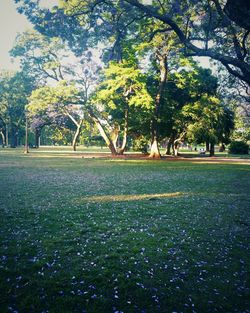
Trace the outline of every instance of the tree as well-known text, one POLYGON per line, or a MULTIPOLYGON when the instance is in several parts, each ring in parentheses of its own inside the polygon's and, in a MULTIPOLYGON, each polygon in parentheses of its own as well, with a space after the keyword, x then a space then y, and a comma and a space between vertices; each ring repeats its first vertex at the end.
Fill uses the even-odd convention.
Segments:
POLYGON ((214 147, 216 143, 228 144, 229 140, 230 134, 233 128, 233 116, 231 111, 227 108, 221 105, 220 99, 214 96, 210 96, 205 94, 196 102, 190 106, 189 104, 183 108, 183 112, 184 116, 192 118, 187 128, 187 132, 186 136, 191 142, 200 143, 205 142, 209 144, 209 148, 210 156, 214 156, 214 147))
POLYGON ((72 146, 74 151, 76 150, 76 146, 77 140, 79 136, 81 127, 83 122, 83 113, 82 109, 81 104, 78 99, 79 94, 79 90, 73 85, 69 84, 65 81, 61 81, 55 86, 45 86, 37 89, 33 91, 29 99, 29 103, 26 108, 29 112, 29 116, 48 116, 48 114, 52 112, 57 118, 60 115, 66 116, 72 121, 76 128, 74 137, 72 142, 72 146))
POLYGON ((27 15, 30 21, 34 23, 39 31, 47 34, 50 36, 59 36, 79 48, 79 42, 83 42, 82 47, 86 46, 87 40, 91 41, 91 38, 95 38, 95 42, 104 38, 111 38, 114 34, 114 30, 118 24, 123 24, 123 28, 119 27, 119 40, 114 42, 117 44, 126 36, 130 36, 133 34, 128 31, 132 24, 138 22, 138 20, 146 20, 152 24, 159 22, 157 28, 154 32, 164 32, 170 28, 174 31, 183 45, 185 54, 195 56, 206 56, 218 61, 226 67, 229 73, 250 84, 249 47, 248 43, 249 37, 249 23, 245 22, 249 19, 249 10, 244 11, 240 8, 240 4, 234 5, 232 1, 228 0, 226 4, 221 0, 181 1, 157 0, 153 0, 148 4, 138 0, 131 0, 109 1, 100 0, 86 1, 61 0, 58 7, 54 7, 50 12, 48 10, 42 9, 33 1, 16 0, 19 4, 19 12, 27 15), (60 30, 59 24, 63 21, 64 25, 63 30, 60 30), (244 13, 244 22, 242 22, 241 16, 242 10, 244 13), (95 37, 90 37, 95 33, 95 37))
MULTIPOLYGON (((59 103, 55 104, 54 99, 45 99, 44 105, 46 106, 46 110, 41 110, 39 101, 35 104, 33 100, 31 107, 33 108, 33 114, 30 113, 30 118, 33 118, 32 126, 38 126, 34 129, 36 136, 36 146, 38 146, 38 138, 40 135, 42 127, 51 123, 55 117, 59 118, 63 114, 70 119, 75 126, 75 132, 72 144, 73 150, 76 151, 76 144, 80 134, 83 124, 84 105, 86 104, 94 84, 96 84, 98 71, 100 70, 100 66, 95 63, 92 59, 92 55, 89 50, 79 58, 75 58, 75 63, 71 64, 67 63, 70 53, 60 39, 55 37, 51 38, 43 35, 33 30, 31 30, 17 36, 15 45, 11 52, 12 56, 21 57, 21 65, 23 70, 36 80, 39 85, 43 87, 50 85, 53 81, 57 83, 57 91, 60 93, 65 86, 73 83, 78 89, 78 93, 79 97, 76 103, 66 110, 66 106, 69 107, 69 103, 63 98, 60 108, 59 103), (48 101, 52 101, 50 106, 48 101), (36 109, 33 107, 37 105, 36 109)), ((44 93, 54 90, 49 88, 40 88, 36 95, 35 91, 32 97, 46 97, 44 93)), ((73 92, 72 98, 76 95, 73 92)))
POLYGON ((1 134, 4 144, 8 144, 9 140, 9 133, 10 135, 10 143, 11 147, 15 148, 18 144, 18 136, 21 137, 24 135, 23 131, 24 124, 25 110, 25 106, 27 103, 27 99, 31 93, 35 86, 33 81, 22 72, 10 72, 2 71, 0 74, 0 110, 1 130, 1 134))
MULTIPOLYGON (((170 149, 173 148, 174 155, 178 154, 178 145, 187 138, 188 132, 190 141, 195 141, 193 136, 191 139, 191 128, 194 129, 194 123, 197 121, 196 130, 201 123, 205 124, 199 129, 203 130, 208 127, 212 128, 212 119, 213 115, 204 113, 202 108, 207 108, 209 103, 211 111, 215 110, 220 100, 216 97, 217 83, 217 79, 212 75, 210 70, 199 67, 196 63, 186 59, 179 59, 179 63, 180 67, 169 75, 169 80, 165 95, 165 106, 162 107, 160 127, 161 139, 169 138, 168 139, 167 155, 171 153, 170 149)), ((202 142, 205 141, 203 135, 202 142)), ((220 115, 221 119, 224 117, 220 115)), ((212 138, 211 136, 207 138, 212 138)))
POLYGON ((130 111, 135 107, 145 109, 150 109, 152 106, 153 100, 148 92, 146 84, 146 75, 142 73, 136 64, 130 64, 124 61, 119 63, 110 63, 108 68, 104 70, 104 78, 92 101, 103 106, 104 106, 104 111, 101 116, 96 122, 102 136, 113 154, 122 154, 126 148, 127 138, 129 127, 129 120, 134 118, 130 115, 130 111), (123 138, 121 146, 117 146, 117 141, 121 127, 123 125, 123 138))
POLYGON ((39 85, 45 85, 49 80, 56 81, 64 80, 63 73, 62 59, 66 57, 69 52, 65 50, 65 46, 62 42, 62 40, 56 37, 51 38, 43 35, 34 30, 29 30, 22 33, 18 34, 15 41, 14 46, 10 52, 11 56, 20 58, 22 71, 26 73, 36 81, 39 85))

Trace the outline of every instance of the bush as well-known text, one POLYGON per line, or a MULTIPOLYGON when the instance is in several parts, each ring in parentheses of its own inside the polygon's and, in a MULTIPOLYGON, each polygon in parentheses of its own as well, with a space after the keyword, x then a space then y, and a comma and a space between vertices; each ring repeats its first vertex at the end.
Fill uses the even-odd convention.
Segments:
POLYGON ((137 138, 133 140, 133 144, 132 146, 134 151, 139 151, 146 154, 148 149, 148 140, 144 137, 140 136, 142 137, 137 138))
POLYGON ((234 154, 248 154, 249 152, 249 145, 246 143, 242 141, 233 141, 229 146, 229 153, 234 154))

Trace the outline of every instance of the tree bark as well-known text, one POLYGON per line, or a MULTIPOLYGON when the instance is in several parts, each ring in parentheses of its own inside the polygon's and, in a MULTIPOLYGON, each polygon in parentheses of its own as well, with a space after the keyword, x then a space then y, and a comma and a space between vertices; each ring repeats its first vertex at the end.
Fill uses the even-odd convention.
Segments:
POLYGON ((6 132, 5 143, 8 148, 9 142, 9 131, 8 124, 6 124, 6 132))
POLYGON ((39 148, 40 144, 41 129, 42 128, 36 128, 35 131, 35 147, 38 148, 39 148))
POLYGON ((77 128, 75 133, 74 136, 72 143, 73 152, 74 151, 76 151, 76 147, 77 141, 79 137, 81 129, 83 122, 83 121, 82 119, 78 125, 77 123, 77 128))
POLYGON ((24 153, 27 153, 25 154, 29 153, 29 149, 28 136, 28 119, 26 115, 25 130, 25 148, 24 153))
POLYGON ((149 157, 152 158, 161 158, 161 155, 159 150, 158 141, 157 137, 155 136, 151 144, 151 148, 149 157))
POLYGON ((210 145, 209 141, 206 141, 206 152, 209 152, 210 150, 210 145))
POLYGON ((166 155, 171 155, 172 153, 171 152, 171 148, 173 144, 173 141, 174 139, 172 135, 169 139, 167 146, 166 153, 166 155))
POLYGON ((121 154, 123 154, 125 150, 127 142, 128 126, 128 107, 125 111, 124 116, 124 124, 123 139, 122 143, 121 148, 118 149, 118 153, 121 154))
POLYGON ((178 154, 179 140, 177 139, 175 140, 174 140, 173 144, 173 148, 174 156, 178 156, 178 154))
POLYGON ((120 126, 116 124, 113 128, 111 126, 110 129, 111 129, 110 134, 109 136, 112 142, 113 146, 114 146, 116 151, 117 151, 118 144, 118 140, 119 136, 120 126))
POLYGON ((0 132, 2 139, 2 147, 4 148, 6 143, 6 139, 3 131, 2 128, 0 132))
POLYGON ((104 127, 102 125, 99 119, 96 115, 92 109, 93 108, 88 107, 88 112, 90 116, 96 125, 100 133, 100 134, 104 140, 106 144, 110 150, 112 155, 117 155, 117 151, 115 146, 114 145, 112 140, 109 135, 106 131, 104 127))
POLYGON ((151 149, 149 157, 152 158, 160 158, 161 156, 158 143, 159 137, 158 121, 160 113, 160 109, 163 99, 163 95, 165 88, 167 77, 167 53, 165 53, 161 54, 158 50, 156 55, 159 62, 160 76, 160 80, 158 92, 156 96, 154 114, 151 123, 151 149))
POLYGON ((17 135, 17 130, 15 126, 13 124, 11 127, 11 148, 16 148, 17 146, 17 138, 18 140, 17 135))
POLYGON ((214 143, 210 143, 210 152, 209 150, 210 154, 210 157, 214 156, 215 152, 214 149, 214 145, 215 147, 214 143))
POLYGON ((98 118, 92 116, 93 119, 96 124, 101 136, 102 136, 106 144, 110 150, 112 155, 117 155, 116 147, 114 146, 113 142, 107 133, 104 128, 101 124, 98 118))

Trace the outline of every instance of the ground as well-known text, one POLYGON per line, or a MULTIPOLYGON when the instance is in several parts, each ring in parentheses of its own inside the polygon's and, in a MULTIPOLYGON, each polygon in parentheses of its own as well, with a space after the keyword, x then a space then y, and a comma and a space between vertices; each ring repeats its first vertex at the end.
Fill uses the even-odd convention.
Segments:
POLYGON ((212 159, 207 158, 173 161, 167 160, 150 160, 135 158, 122 159, 69 153, 61 151, 33 150, 26 156, 21 150, 1 149, 0 154, 0 288, 0 312, 86 312, 90 313, 123 312, 145 312, 149 313, 162 312, 249 312, 249 290, 247 284, 249 264, 249 160, 222 158, 212 159))

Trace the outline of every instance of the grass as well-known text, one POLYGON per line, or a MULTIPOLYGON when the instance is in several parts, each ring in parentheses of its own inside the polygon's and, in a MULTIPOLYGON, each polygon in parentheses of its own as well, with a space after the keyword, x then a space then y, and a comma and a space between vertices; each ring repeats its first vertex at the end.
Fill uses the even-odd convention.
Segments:
POLYGON ((0 150, 0 286, 0 312, 86 312, 90 313, 123 312, 153 313, 182 312, 249 312, 249 290, 247 285, 249 264, 249 163, 197 163, 190 161, 165 161, 65 158, 62 152, 44 157, 45 152, 36 151, 24 156, 20 150, 0 150))

